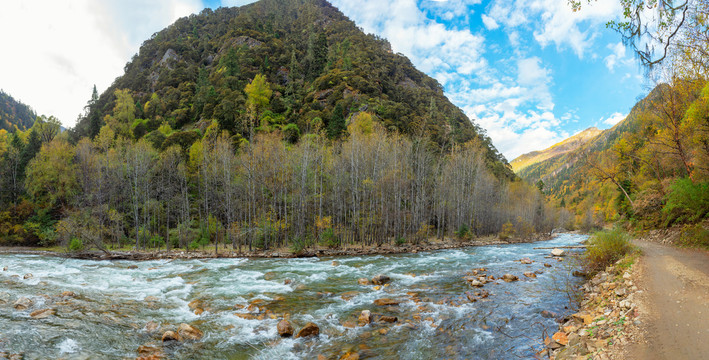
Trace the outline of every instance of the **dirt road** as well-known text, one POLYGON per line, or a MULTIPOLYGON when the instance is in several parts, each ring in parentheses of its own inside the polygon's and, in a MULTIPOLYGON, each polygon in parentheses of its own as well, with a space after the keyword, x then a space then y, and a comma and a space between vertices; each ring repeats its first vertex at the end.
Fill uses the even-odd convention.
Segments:
POLYGON ((653 359, 709 359, 709 253, 702 251, 696 251, 640 241, 635 243, 643 250, 643 259, 639 270, 641 275, 639 285, 643 292, 638 304, 640 312, 644 318, 641 326, 644 330, 645 341, 626 348, 627 358, 640 360, 653 359))

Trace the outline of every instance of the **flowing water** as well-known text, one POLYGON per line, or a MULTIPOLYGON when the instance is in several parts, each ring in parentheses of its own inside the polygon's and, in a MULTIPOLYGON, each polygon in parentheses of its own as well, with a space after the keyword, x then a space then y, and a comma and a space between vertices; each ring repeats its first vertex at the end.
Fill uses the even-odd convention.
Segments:
POLYGON ((579 281, 570 276, 574 262, 568 257, 562 262, 548 257, 550 250, 534 250, 533 247, 574 245, 586 239, 583 235, 562 234, 549 241, 525 244, 474 247, 409 254, 353 257, 287 259, 236 259, 129 261, 101 262, 26 255, 0 255, 0 285, 0 353, 23 353, 25 359, 111 359, 136 358, 139 345, 159 347, 165 356, 176 359, 262 359, 315 358, 321 354, 328 358, 337 358, 349 351, 360 353, 360 358, 395 359, 507 359, 530 358, 539 350, 543 333, 550 335, 556 330, 555 319, 541 316, 543 309, 562 315, 571 312, 568 287, 579 281), (321 327, 319 337, 281 339, 275 327, 286 315, 297 331, 309 321, 321 327), (161 343, 160 336, 164 331, 177 329, 179 323, 187 323, 203 331, 205 336, 199 341, 161 343), (496 279, 507 272, 519 276, 520 281, 508 283, 499 280, 479 288, 472 288, 464 278, 473 270, 483 267, 496 279), (356 326, 360 312, 366 309, 379 314, 398 317, 398 322, 356 326), (389 275, 393 281, 387 286, 358 285, 358 278, 371 278, 378 274, 389 275), (44 308, 56 309, 56 315, 34 320, 29 313, 44 308), (20 297, 29 297, 34 303, 26 310, 16 310, 12 304, 20 297), (375 306, 373 300, 389 297, 401 301, 399 306, 375 306), (203 313, 196 315, 188 306, 192 300, 199 300, 203 313), (157 331, 149 332, 145 325, 150 321, 159 324, 157 331), (521 274, 527 271, 542 272, 535 278, 527 278, 521 274), (531 265, 522 264, 517 260, 527 256, 534 261, 531 265), (483 290, 489 292, 487 299, 474 294, 483 290), (74 292, 75 296, 59 296, 64 291, 74 292))

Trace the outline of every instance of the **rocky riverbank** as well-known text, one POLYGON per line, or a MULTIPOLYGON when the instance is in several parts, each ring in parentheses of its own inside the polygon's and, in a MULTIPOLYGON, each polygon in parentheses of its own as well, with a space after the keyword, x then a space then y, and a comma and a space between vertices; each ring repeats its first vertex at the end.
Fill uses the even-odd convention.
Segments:
POLYGON ((637 255, 628 255, 613 265, 598 273, 581 287, 582 297, 579 311, 567 318, 561 323, 557 332, 545 339, 546 350, 542 351, 551 359, 561 360, 572 359, 625 359, 623 353, 625 346, 637 342, 640 337, 639 327, 644 321, 637 307, 637 303, 642 291, 635 285, 639 277, 637 263, 637 255))
POLYGON ((66 252, 48 251, 39 249, 27 248, 0 247, 0 253, 13 254, 24 254, 61 257, 90 260, 127 260, 140 261, 164 259, 197 259, 220 258, 293 258, 376 255, 385 255, 460 248, 475 246, 496 245, 534 242, 552 239, 549 234, 535 234, 524 239, 516 238, 505 240, 492 236, 476 238, 469 240, 461 240, 449 238, 439 239, 433 239, 415 244, 405 244, 400 246, 387 244, 379 246, 329 248, 317 246, 295 253, 287 249, 256 251, 235 251, 231 249, 220 249, 216 254, 213 248, 208 251, 195 250, 187 251, 181 249, 168 251, 161 250, 155 251, 96 251, 66 252))

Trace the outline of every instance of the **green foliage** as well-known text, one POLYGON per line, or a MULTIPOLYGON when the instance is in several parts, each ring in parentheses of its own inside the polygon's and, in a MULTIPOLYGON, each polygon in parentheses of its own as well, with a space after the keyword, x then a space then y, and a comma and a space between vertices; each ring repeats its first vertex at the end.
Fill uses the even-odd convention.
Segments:
POLYGON ((75 237, 71 239, 69 245, 69 250, 76 252, 76 251, 80 251, 84 249, 84 246, 82 240, 78 238, 75 237))
POLYGON ((16 126, 18 129, 23 130, 30 128, 37 117, 36 113, 28 106, 14 99, 13 97, 1 90, 0 91, 0 130, 5 130, 9 132, 13 132, 16 126))
POLYGON ((337 248, 339 247, 341 242, 340 241, 339 237, 337 236, 332 228, 326 228, 321 234, 321 244, 329 248, 337 248))
POLYGON ((670 191, 666 196, 666 203, 662 210, 663 213, 666 217, 666 225, 674 223, 695 222, 701 219, 709 213, 709 183, 693 183, 691 179, 687 178, 679 178, 674 181, 670 187, 670 191))
POLYGON ((153 235, 150 239, 147 245, 151 248, 161 248, 165 246, 165 242, 163 237, 158 235, 153 235))
POLYGON ((599 231, 592 235, 588 242, 584 257, 586 261, 586 265, 593 270, 601 270, 619 260, 628 254, 634 251, 635 247, 631 244, 629 234, 618 228, 610 230, 599 231))
POLYGON ((303 238, 297 237, 295 237, 291 239, 291 243, 290 248, 292 253, 296 254, 300 254, 304 252, 308 247, 312 246, 313 242, 313 240, 312 239, 307 237, 303 238))
POLYGON ((682 246, 691 247, 696 247, 700 248, 709 249, 709 230, 705 229, 701 224, 694 224, 696 225, 687 226, 683 228, 680 234, 678 241, 678 245, 682 246))
POLYGON ((405 237, 401 236, 400 236, 396 238, 395 243, 397 246, 401 246, 405 244, 407 242, 405 237))
POLYGON ((468 225, 462 224, 455 232, 456 236, 460 239, 467 239, 470 234, 470 229, 468 225))

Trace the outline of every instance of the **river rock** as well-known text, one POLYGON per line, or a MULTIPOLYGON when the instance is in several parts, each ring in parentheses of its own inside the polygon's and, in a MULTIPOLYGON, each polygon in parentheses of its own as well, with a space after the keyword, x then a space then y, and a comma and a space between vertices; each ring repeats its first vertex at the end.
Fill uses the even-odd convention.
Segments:
POLYGON ((24 279, 29 279, 33 278, 33 274, 29 273, 28 273, 24 275, 23 278, 24 279))
POLYGON ((563 256, 564 256, 565 252, 563 249, 560 249, 556 248, 551 251, 551 255, 556 257, 563 256))
POLYGON ((203 336, 203 332, 196 328, 190 325, 183 323, 182 322, 179 326, 178 331, 178 335, 184 338, 192 340, 200 340, 203 336))
POLYGON ((394 299, 388 298, 381 298, 383 299, 378 299, 373 302, 375 305, 380 306, 392 306, 399 305, 400 303, 400 301, 394 299))
POLYGON ((544 267, 552 267, 552 265, 548 263, 544 263, 544 265, 543 263, 544 267))
POLYGON ((526 277, 531 278, 535 278, 538 276, 533 272, 525 272, 522 274, 526 277))
POLYGON ((126 268, 128 269, 138 269, 138 266, 136 265, 131 265, 126 268))
POLYGON ((55 314, 57 312, 53 309, 46 308, 48 309, 44 309, 33 311, 35 312, 30 313, 30 316, 35 319, 41 319, 46 318, 55 314))
POLYGON ((150 321, 146 323, 145 328, 146 332, 151 333, 153 333, 157 331, 159 326, 159 324, 153 321, 150 321))
POLYGON ((389 282, 390 282, 390 278, 388 276, 380 274, 372 278, 372 283, 376 285, 383 285, 389 282))
POLYGON ((510 282, 517 281, 520 279, 516 276, 514 275, 507 273, 509 274, 504 274, 501 279, 505 281, 506 282, 510 282))
POLYGON ((567 345, 569 341, 567 336, 565 333, 561 332, 557 332, 553 335, 552 339, 558 343, 563 346, 565 346, 567 345))
POLYGON ((390 323, 394 323, 398 321, 398 318, 393 316, 380 316, 378 320, 380 322, 390 323))
POLYGON ((341 360, 359 360, 360 358, 360 357, 359 353, 355 352, 348 352, 339 359, 341 360))
POLYGON ((527 258, 523 258, 520 260, 521 264, 531 264, 534 262, 531 259, 527 258))
POLYGON ((290 337, 292 336, 294 332, 294 328, 292 326, 289 321, 285 319, 280 321, 277 325, 277 330, 280 336, 283 337, 290 337))
POLYGON ((319 334, 319 327, 315 324, 311 322, 309 322, 299 331, 296 337, 297 338, 312 336, 318 336, 319 334))
POLYGON ((177 333, 173 331, 166 331, 162 336, 162 340, 163 342, 174 341, 181 341, 181 338, 178 333, 177 333))
POLYGON ((74 292, 70 291, 64 291, 58 296, 63 297, 76 297, 76 294, 74 292))
POLYGON ((265 280, 269 281, 275 278, 277 274, 274 272, 268 272, 263 275, 264 280, 265 280))
POLYGON ((362 278, 358 279, 358 284, 361 285, 371 285, 371 283, 369 279, 365 278, 362 278))
POLYGON ((292 280, 290 279, 285 279, 284 281, 284 285, 288 285, 292 283, 292 280))
POLYGON ((625 296, 627 292, 625 288, 619 288, 615 290, 615 294, 620 297, 621 297, 625 296))
POLYGON ((371 314, 370 310, 363 310, 360 314, 358 320, 358 322, 360 326, 364 326, 371 323, 371 314))
POLYGON ((556 318, 557 316, 557 314, 553 312, 545 310, 544 309, 541 313, 541 316, 545 318, 556 318))
POLYGON ((360 294, 360 292, 356 291, 349 291, 341 294, 341 298, 346 301, 348 301, 360 294))
POLYGON ((476 279, 474 279, 469 282, 471 286, 476 287, 481 287, 485 285, 480 281, 476 279))
POLYGON ((148 296, 144 298, 144 301, 147 302, 155 302, 159 300, 157 297, 153 296, 148 296))
POLYGON ((4 268, 3 266, 3 271, 8 271, 8 267, 6 265, 4 268))
POLYGON ((32 306, 33 302, 32 300, 26 297, 22 297, 15 301, 13 305, 16 310, 21 310, 19 311, 25 310, 31 306, 32 306))

